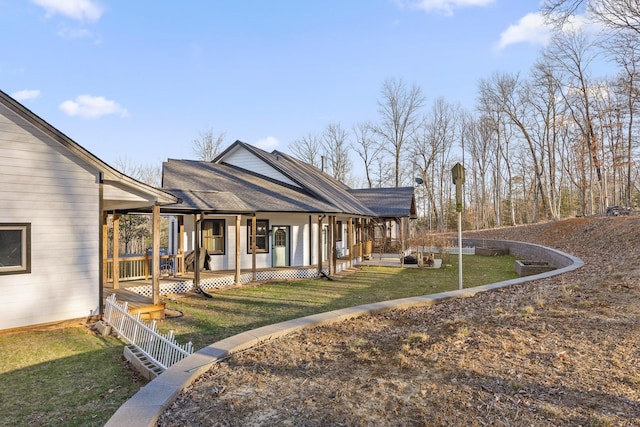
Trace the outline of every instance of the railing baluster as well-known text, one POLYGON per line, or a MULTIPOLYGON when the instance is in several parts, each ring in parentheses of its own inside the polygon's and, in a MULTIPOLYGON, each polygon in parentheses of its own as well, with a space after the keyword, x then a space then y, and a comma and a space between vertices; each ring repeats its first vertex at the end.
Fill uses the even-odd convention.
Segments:
POLYGON ((163 334, 158 332, 155 320, 149 325, 145 324, 140 318, 140 311, 134 316, 128 312, 128 305, 126 301, 123 305, 116 302, 115 294, 107 299, 104 319, 108 323, 115 329, 119 336, 123 337, 127 341, 141 350, 144 354, 155 362, 161 367, 165 369, 193 352, 191 341, 182 346, 176 342, 173 331, 163 334))

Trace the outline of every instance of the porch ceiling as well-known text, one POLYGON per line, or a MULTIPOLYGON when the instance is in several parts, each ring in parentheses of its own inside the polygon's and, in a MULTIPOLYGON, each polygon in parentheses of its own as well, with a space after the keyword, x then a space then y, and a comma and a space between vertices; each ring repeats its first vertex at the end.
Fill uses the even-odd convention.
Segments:
POLYGON ((113 210, 134 210, 148 208, 156 204, 167 204, 168 201, 175 202, 175 198, 168 199, 169 195, 164 192, 154 191, 143 191, 144 187, 129 185, 122 182, 110 181, 103 181, 103 209, 108 211, 113 210))

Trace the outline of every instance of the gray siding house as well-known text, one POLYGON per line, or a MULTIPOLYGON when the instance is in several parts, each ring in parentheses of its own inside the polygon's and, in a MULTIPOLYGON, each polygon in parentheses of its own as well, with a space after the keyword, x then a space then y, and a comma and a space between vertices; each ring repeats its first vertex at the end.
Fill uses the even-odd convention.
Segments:
POLYGON ((159 209, 160 205, 178 202, 175 197, 163 191, 141 183, 113 169, 5 93, 0 90, 0 300, 4 302, 0 316, 0 330, 88 317, 101 313, 103 276, 103 231, 107 212, 125 209, 159 209))

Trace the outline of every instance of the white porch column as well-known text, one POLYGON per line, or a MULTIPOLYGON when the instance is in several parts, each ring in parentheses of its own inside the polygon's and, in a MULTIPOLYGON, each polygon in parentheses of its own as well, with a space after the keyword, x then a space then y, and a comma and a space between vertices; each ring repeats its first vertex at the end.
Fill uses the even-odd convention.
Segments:
POLYGON ((240 237, 241 231, 241 215, 236 215, 236 236, 235 242, 236 242, 235 265, 235 278, 234 280, 236 285, 240 285, 241 267, 241 235, 240 237))
POLYGON ((112 265, 113 289, 119 289, 119 225, 120 215, 113 212, 113 232, 112 255, 112 265))

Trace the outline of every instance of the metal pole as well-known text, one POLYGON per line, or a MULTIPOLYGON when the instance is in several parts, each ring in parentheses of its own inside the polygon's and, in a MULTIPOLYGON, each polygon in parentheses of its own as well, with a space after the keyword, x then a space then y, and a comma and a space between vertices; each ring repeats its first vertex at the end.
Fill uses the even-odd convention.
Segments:
POLYGON ((462 214, 459 210, 458 215, 458 239, 459 253, 458 257, 459 271, 459 290, 463 290, 462 268, 462 222, 461 218, 462 214))

